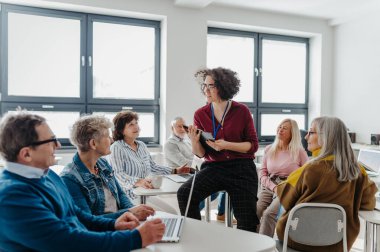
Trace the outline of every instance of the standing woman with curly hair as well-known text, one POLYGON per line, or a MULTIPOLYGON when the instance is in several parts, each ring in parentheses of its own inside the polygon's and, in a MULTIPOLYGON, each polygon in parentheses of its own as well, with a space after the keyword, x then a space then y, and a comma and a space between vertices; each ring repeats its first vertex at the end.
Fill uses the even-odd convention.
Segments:
MULTIPOLYGON (((196 177, 189 210, 188 217, 201 219, 198 204, 211 194, 224 190, 229 193, 237 222, 237 228, 254 232, 259 221, 256 215, 256 210, 258 179, 255 165, 253 161, 254 155, 258 148, 258 141, 252 117, 246 105, 230 100, 239 92, 240 82, 236 72, 223 68, 199 70, 195 75, 199 80, 202 92, 210 102, 196 111, 194 115, 194 125, 189 125, 189 136, 192 142, 192 152, 199 157, 204 157, 205 161, 196 177), (201 131, 210 132, 216 141, 200 142, 201 131)), ((177 194, 180 210, 184 215, 192 181, 191 179, 181 186, 177 194)))

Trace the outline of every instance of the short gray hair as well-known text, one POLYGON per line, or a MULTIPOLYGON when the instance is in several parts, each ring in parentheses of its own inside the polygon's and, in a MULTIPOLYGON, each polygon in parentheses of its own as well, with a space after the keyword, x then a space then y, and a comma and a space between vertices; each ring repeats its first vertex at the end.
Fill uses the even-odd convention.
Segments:
POLYGON ((354 153, 351 147, 351 141, 347 131, 347 128, 343 122, 339 118, 333 117, 329 117, 325 116, 316 118, 311 122, 315 124, 316 131, 318 135, 318 144, 322 147, 319 155, 310 161, 312 162, 320 160, 330 155, 335 155, 333 167, 337 171, 338 175, 338 181, 350 181, 356 179, 360 173, 360 169, 355 157, 354 153))
POLYGON ((71 143, 75 146, 81 151, 85 152, 90 150, 89 140, 93 139, 99 139, 102 135, 104 130, 107 130, 113 126, 110 120, 105 117, 101 115, 82 115, 73 125, 71 130, 70 139, 71 143))
POLYGON ((171 126, 174 127, 174 124, 179 120, 185 121, 182 117, 178 116, 174 118, 171 122, 171 126))

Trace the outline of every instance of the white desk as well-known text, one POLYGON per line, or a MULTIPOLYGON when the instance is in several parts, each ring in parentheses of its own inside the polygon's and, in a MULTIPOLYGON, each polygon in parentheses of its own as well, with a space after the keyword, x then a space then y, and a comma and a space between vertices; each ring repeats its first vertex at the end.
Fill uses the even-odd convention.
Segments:
POLYGON ((359 211, 359 216, 365 220, 366 224, 365 233, 365 237, 364 252, 380 252, 380 211, 375 210, 373 211, 359 211))
POLYGON ((146 197, 148 196, 152 196, 168 194, 176 194, 179 188, 182 184, 183 183, 178 183, 171 180, 163 176, 163 180, 162 185, 160 189, 147 189, 140 187, 133 189, 134 193, 138 196, 140 196, 141 202, 141 204, 146 204, 146 197))
MULTIPOLYGON (((178 183, 171 180, 165 177, 163 177, 163 181, 162 185, 160 189, 147 189, 140 187, 133 189, 134 193, 138 196, 140 196, 140 200, 141 204, 146 204, 146 197, 148 196, 152 196, 170 194, 176 194, 179 188, 183 183, 178 183)), ((226 194, 226 225, 229 227, 233 227, 232 222, 233 224, 232 217, 232 210, 230 198, 229 199, 228 194, 226 194)), ((210 202, 209 196, 207 199, 206 197, 206 205, 205 203, 206 211, 206 221, 209 222, 210 218, 210 210, 209 206, 210 202)))
POLYGON ((220 252, 235 251, 242 251, 246 252, 251 251, 275 251, 275 240, 267 236, 241 230, 229 228, 220 225, 203 222, 189 218, 188 217, 185 221, 181 238, 179 243, 161 243, 153 244, 144 249, 134 250, 136 251, 145 252, 149 251, 182 252, 209 252, 216 251, 220 252))

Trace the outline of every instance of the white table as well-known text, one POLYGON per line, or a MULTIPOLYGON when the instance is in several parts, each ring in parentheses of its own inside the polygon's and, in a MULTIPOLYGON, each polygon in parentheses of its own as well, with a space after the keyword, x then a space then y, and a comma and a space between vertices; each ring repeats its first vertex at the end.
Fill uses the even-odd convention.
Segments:
POLYGON ((365 237, 364 252, 380 252, 380 211, 375 210, 373 211, 359 211, 359 216, 364 219, 366 223, 365 232, 365 237))
POLYGON ((140 196, 141 202, 141 204, 146 204, 146 197, 149 196, 154 196, 168 194, 176 194, 179 188, 182 184, 183 183, 178 183, 171 180, 165 177, 163 177, 163 179, 162 184, 160 189, 147 189, 140 187, 133 189, 134 193, 138 196, 140 196))
POLYGON ((246 252, 253 251, 275 251, 275 243, 274 239, 264 235, 236 229, 228 228, 221 225, 213 224, 208 223, 189 218, 188 217, 185 221, 181 238, 179 243, 159 243, 153 244, 144 249, 134 250, 142 252, 153 251, 178 252, 210 252, 215 251, 219 252, 230 251, 242 251, 246 252))
MULTIPOLYGON (((140 187, 133 189, 134 193, 138 196, 140 196, 140 200, 141 204, 146 204, 146 200, 147 196, 153 196, 169 194, 176 194, 179 188, 183 183, 178 183, 171 180, 166 177, 163 177, 163 180, 162 185, 160 189, 147 189, 140 187)), ((233 226, 232 215, 233 217, 230 196, 229 198, 227 193, 226 196, 226 226, 231 227, 233 226)), ((206 221, 209 222, 210 220, 210 210, 209 206, 210 202, 210 197, 206 198, 206 205, 205 203, 206 211, 206 221)))

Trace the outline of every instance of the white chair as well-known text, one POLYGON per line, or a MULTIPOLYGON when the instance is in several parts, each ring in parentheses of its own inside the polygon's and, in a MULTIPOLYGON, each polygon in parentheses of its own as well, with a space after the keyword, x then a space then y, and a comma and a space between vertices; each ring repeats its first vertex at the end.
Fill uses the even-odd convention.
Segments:
POLYGON ((343 251, 347 252, 346 223, 346 214, 344 209, 340 206, 335 204, 319 203, 301 203, 292 208, 289 214, 285 229, 283 244, 278 240, 276 246, 279 251, 297 251, 287 247, 289 238, 297 243, 312 246, 327 246, 335 244, 343 240, 343 251))

